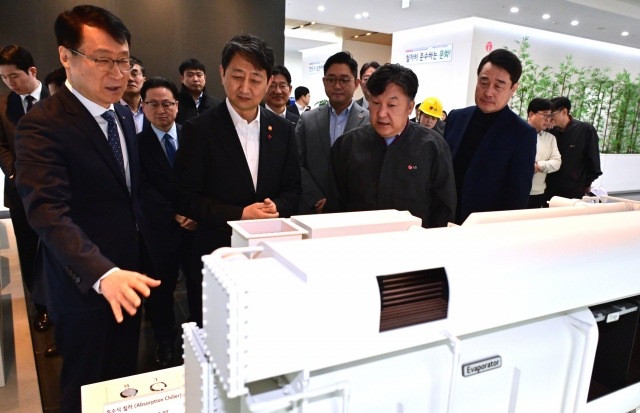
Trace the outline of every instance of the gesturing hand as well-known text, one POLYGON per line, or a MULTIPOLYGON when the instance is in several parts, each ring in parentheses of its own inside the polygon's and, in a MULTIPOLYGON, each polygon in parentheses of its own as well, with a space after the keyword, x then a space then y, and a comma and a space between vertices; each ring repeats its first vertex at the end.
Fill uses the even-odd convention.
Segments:
POLYGON ((138 294, 139 293, 146 297, 150 295, 150 287, 155 287, 159 286, 161 282, 148 277, 139 273, 123 270, 117 270, 107 276, 100 281, 100 287, 105 298, 110 304, 117 322, 121 323, 123 320, 122 308, 132 316, 136 314, 137 308, 141 303, 141 299, 138 294))

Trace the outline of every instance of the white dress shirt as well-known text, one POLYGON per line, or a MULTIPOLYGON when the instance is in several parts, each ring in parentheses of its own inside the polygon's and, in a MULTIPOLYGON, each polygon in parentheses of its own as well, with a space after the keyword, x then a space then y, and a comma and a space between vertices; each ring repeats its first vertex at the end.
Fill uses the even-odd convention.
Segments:
POLYGON ((257 186, 259 158, 260 138, 260 106, 258 106, 258 110, 256 118, 252 121, 248 122, 241 117, 231 105, 227 97, 225 101, 240 141, 252 178, 255 190, 257 186))
MULTIPOLYGON (((101 115, 108 110, 112 110, 115 112, 114 108, 112 104, 106 109, 83 96, 76 90, 72 86, 67 79, 65 86, 74 94, 90 113, 94 118, 103 132, 106 140, 108 140, 108 123, 101 115)), ((126 144, 119 117, 116 111, 115 116, 122 151, 127 186, 129 189, 129 193, 131 190, 131 184, 129 164, 128 153, 126 144)), ((94 290, 102 295, 102 291, 100 285, 101 280, 119 269, 118 267, 114 267, 103 275, 93 286, 94 290)))
POLYGON ((170 136, 175 149, 177 152, 178 147, 177 130, 175 121, 172 126, 168 132, 165 132, 157 128, 152 124, 151 125, 152 129, 156 134, 160 142, 162 148, 166 156, 166 149, 164 143, 164 137, 166 133, 170 136))
POLYGON ((39 85, 32 93, 28 94, 20 95, 22 102, 23 108, 25 112, 26 113, 28 102, 27 103, 26 98, 27 96, 31 96, 34 98, 33 103, 34 104, 40 100, 42 89, 42 83, 38 81, 39 85))
POLYGON ((295 104, 296 105, 298 109, 300 114, 302 114, 305 110, 306 112, 307 107, 306 106, 302 106, 298 105, 297 100, 295 104))
POLYGON ((286 118, 286 108, 285 106, 285 110, 282 111, 282 113, 278 113, 267 104, 265 102, 265 108, 279 116, 283 118, 286 118))

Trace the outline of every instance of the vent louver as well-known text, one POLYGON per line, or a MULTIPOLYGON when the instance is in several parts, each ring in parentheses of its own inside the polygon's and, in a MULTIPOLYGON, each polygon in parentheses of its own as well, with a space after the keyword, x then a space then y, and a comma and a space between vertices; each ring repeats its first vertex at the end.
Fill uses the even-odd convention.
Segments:
POLYGON ((382 276, 377 276, 381 299, 380 332, 424 323, 446 318, 448 311, 449 292, 447 276, 444 267, 413 272, 382 276))

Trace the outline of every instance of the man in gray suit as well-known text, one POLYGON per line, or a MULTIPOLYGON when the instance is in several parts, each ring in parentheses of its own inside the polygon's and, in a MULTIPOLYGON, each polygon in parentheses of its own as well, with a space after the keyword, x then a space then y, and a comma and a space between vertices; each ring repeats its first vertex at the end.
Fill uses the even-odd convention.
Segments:
POLYGON ((369 124, 369 112, 353 101, 353 95, 361 81, 357 79, 358 65, 349 52, 342 52, 334 54, 325 62, 323 82, 329 103, 309 111, 302 113, 296 128, 296 136, 299 147, 299 158, 301 167, 303 192, 298 213, 303 214, 321 213, 325 203, 329 184, 329 156, 331 147, 338 137, 355 128, 369 124))

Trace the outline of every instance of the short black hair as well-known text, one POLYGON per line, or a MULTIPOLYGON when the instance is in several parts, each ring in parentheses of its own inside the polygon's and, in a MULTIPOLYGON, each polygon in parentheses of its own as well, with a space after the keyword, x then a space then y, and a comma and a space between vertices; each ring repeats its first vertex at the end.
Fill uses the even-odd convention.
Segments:
POLYGON ((504 49, 496 49, 484 57, 481 61, 478 67, 477 74, 479 76, 482 69, 486 63, 490 63, 507 71, 512 82, 512 86, 519 82, 522 72, 522 65, 518 57, 513 53, 504 49))
POLYGON ((57 18, 54 25, 54 29, 58 45, 77 50, 83 42, 82 33, 84 25, 100 29, 106 32, 118 43, 131 45, 131 34, 120 18, 116 16, 108 10, 92 5, 82 5, 74 7, 71 11, 63 11, 57 18))
POLYGON ((290 73, 286 67, 282 65, 274 65, 272 71, 271 75, 273 76, 278 75, 283 75, 285 78, 288 84, 291 85, 291 77, 290 73))
POLYGON ((139 59, 133 56, 130 56, 131 64, 131 65, 133 69, 133 65, 137 64, 141 67, 141 71, 143 76, 145 75, 145 67, 142 61, 139 59))
POLYGON ((301 86, 300 86, 296 88, 294 92, 295 100, 299 100, 302 96, 305 96, 310 93, 310 91, 307 87, 301 86))
POLYGON ((552 109, 552 105, 550 100, 542 98, 535 98, 530 101, 530 102, 527 109, 527 114, 531 112, 537 113, 541 111, 547 110, 551 110, 552 109))
POLYGON ((62 87, 65 82, 67 78, 66 71, 64 67, 60 67, 48 73, 45 77, 43 81, 44 86, 46 87, 50 84, 55 84, 58 88, 62 87))
POLYGON ((368 62, 363 64, 360 70, 360 78, 361 80, 363 76, 366 71, 370 68, 374 68, 374 70, 380 67, 380 65, 378 62, 374 61, 370 62, 368 62))
POLYGON ((153 77, 146 80, 143 85, 140 91, 141 97, 143 101, 145 100, 147 91, 151 89, 160 88, 165 88, 171 91, 174 99, 178 101, 179 94, 178 90, 176 86, 173 82, 168 79, 161 77, 153 77))
POLYGON ((571 102, 567 97, 561 96, 560 97, 556 97, 552 99, 551 98, 552 111, 558 111, 566 108, 567 109, 567 113, 569 114, 571 109, 571 102))
POLYGON ((324 75, 326 75, 330 67, 335 64, 344 64, 348 65, 355 79, 357 77, 358 69, 358 65, 356 61, 348 51, 342 51, 333 55, 327 59, 324 65, 324 75))
POLYGON ((388 63, 375 70, 367 82, 367 88, 372 96, 378 96, 384 93, 388 85, 392 83, 402 88, 404 93, 408 96, 410 100, 414 100, 419 87, 418 78, 412 70, 399 64, 394 64, 388 63))
POLYGON ((244 58, 252 64, 255 68, 265 70, 267 74, 267 80, 271 77, 275 59, 274 51, 265 41, 258 37, 250 34, 234 36, 225 46, 222 52, 222 61, 223 73, 225 73, 231 61, 236 54, 240 54, 244 58))
POLYGON ((206 70, 205 65, 198 60, 194 58, 190 58, 185 60, 180 64, 179 68, 179 72, 181 76, 184 76, 184 72, 187 70, 200 70, 204 73, 206 74, 206 70))
POLYGON ((421 105, 421 103, 418 103, 416 104, 414 109, 419 109, 421 105))
POLYGON ((0 51, 0 65, 15 65, 18 69, 23 71, 28 74, 28 69, 31 67, 36 67, 32 56, 28 50, 20 46, 16 45, 10 45, 3 47, 0 51))

